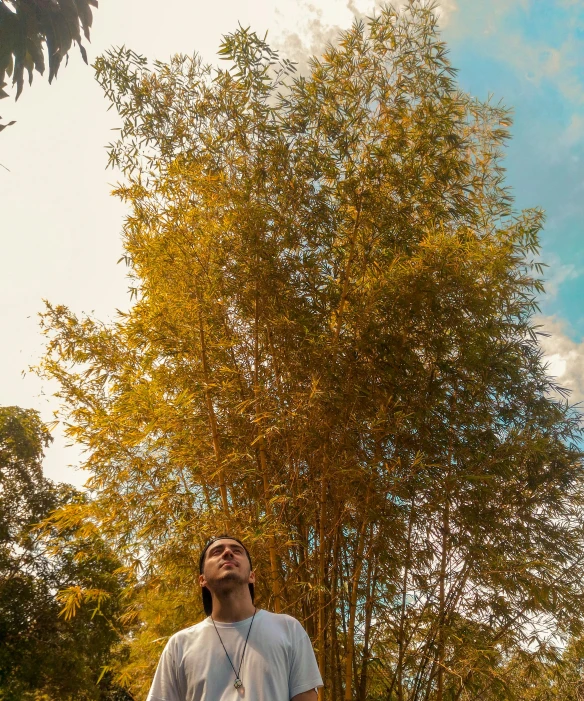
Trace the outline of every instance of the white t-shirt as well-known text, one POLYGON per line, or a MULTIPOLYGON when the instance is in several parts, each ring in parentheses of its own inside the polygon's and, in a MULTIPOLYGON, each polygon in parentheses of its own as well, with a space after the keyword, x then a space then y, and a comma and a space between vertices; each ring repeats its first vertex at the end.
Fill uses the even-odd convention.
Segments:
MULTIPOLYGON (((147 701, 288 701, 296 695, 323 685, 310 640, 306 632, 297 620, 287 615, 258 610, 249 637, 240 674, 244 686, 237 691, 234 687, 235 675, 210 618, 175 634, 170 638, 161 656, 147 701)), ((234 623, 214 623, 235 668, 238 669, 252 618, 234 623)))

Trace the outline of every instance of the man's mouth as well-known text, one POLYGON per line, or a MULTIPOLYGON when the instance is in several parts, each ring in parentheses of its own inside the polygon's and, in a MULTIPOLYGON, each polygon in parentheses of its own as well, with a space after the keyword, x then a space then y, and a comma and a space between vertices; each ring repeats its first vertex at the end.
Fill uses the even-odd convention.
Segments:
POLYGON ((222 563, 221 568, 222 568, 226 566, 231 566, 236 567, 236 564, 230 561, 229 561, 222 563))

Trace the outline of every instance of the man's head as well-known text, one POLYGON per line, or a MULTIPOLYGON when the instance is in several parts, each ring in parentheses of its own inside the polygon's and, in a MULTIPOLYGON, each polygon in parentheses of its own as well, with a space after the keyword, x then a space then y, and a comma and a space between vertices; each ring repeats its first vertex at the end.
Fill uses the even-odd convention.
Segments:
POLYGON ((241 541, 231 536, 224 534, 210 539, 201 553, 199 564, 200 575, 199 581, 202 591, 204 610, 207 615, 211 615, 213 606, 211 592, 218 594, 229 591, 237 587, 248 586, 252 602, 254 601, 254 592, 255 574, 252 569, 252 562, 249 553, 241 541))

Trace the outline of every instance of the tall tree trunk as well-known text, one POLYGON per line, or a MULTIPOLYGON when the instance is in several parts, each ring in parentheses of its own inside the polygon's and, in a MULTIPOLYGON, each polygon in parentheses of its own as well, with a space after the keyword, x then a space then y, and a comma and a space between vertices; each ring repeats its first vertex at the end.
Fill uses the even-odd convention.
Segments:
POLYGON ((339 579, 341 575, 339 571, 339 552, 341 545, 341 528, 338 524, 335 530, 335 540, 332 565, 331 582, 331 605, 329 615, 330 628, 331 634, 330 657, 330 677, 332 680, 332 699, 335 700, 340 698, 342 694, 342 671, 340 663, 340 657, 337 626, 338 594, 339 579))
POLYGON ((363 520, 360 530, 357 543, 355 565, 351 586, 349 605, 349 619, 347 631, 347 636, 345 666, 345 692, 344 697, 345 701, 351 701, 352 697, 352 689, 353 667, 355 644, 354 638, 355 634, 355 624, 358 595, 359 581, 362 569, 367 521, 363 520))
POLYGON ((366 701, 367 679, 369 658, 370 646, 370 640, 372 616, 374 596, 377 580, 377 576, 378 570, 376 557, 372 557, 368 565, 367 574, 367 586, 366 584, 367 597, 365 607, 365 624, 363 646, 363 656, 359 683, 358 698, 359 701, 366 701))
POLYGON ((219 485, 223 511, 226 518, 228 518, 230 512, 227 491, 225 471, 222 463, 220 442, 215 411, 212 400, 209 388, 210 384, 210 375, 207 356, 206 341, 201 305, 200 296, 197 289, 197 299, 201 353, 201 357, 204 377, 204 389, 205 397, 212 437, 214 452, 218 469, 220 483, 219 485))
MULTIPOLYGON (((272 585, 272 591, 274 599, 274 608, 276 613, 281 612, 281 587, 279 573, 276 541, 274 533, 270 532, 268 535, 268 544, 272 585)), ((259 445, 260 463, 262 472, 264 496, 266 505, 266 512, 273 517, 273 512, 269 502, 269 485, 267 471, 267 461, 263 436, 259 436, 259 445)))
POLYGON ((410 510, 410 515, 408 525, 407 545, 406 550, 406 559, 404 565, 404 573, 402 581, 402 593, 398 645, 398 661, 396 673, 397 679, 398 701, 403 701, 403 665, 405 650, 405 626, 407 595, 407 587, 411 557, 411 541, 414 517, 414 499, 412 499, 410 510))
POLYGON ((338 340, 342 323, 342 317, 347 298, 350 279, 351 268, 354 262, 356 246, 357 235, 360 222, 362 207, 362 193, 359 193, 355 219, 349 243, 349 254, 341 276, 341 294, 339 304, 337 308, 336 321, 334 333, 334 344, 338 340))
POLYGON ((446 632, 446 578, 447 572, 449 531, 450 517, 449 497, 447 494, 443 512, 442 527, 441 526, 442 533, 441 556, 439 580, 439 624, 437 654, 437 690, 436 701, 443 701, 444 693, 444 667, 446 632))
MULTIPOLYGON (((307 565, 308 555, 308 536, 307 531, 302 514, 298 511, 297 516, 297 527, 298 539, 299 559, 298 580, 306 590, 311 586, 309 570, 307 565)), ((316 631, 314 623, 314 610, 306 596, 302 595, 300 600, 303 622, 308 634, 311 639, 314 639, 316 631)))
POLYGON ((273 509, 270 502, 270 488, 268 476, 268 467, 263 428, 263 421, 261 415, 261 397, 259 379, 259 298, 256 283, 255 299, 254 359, 254 385, 255 407, 255 421, 257 428, 257 437, 266 513, 270 520, 268 538, 268 547, 270 560, 271 584, 275 613, 281 612, 281 590, 278 563, 276 541, 273 529, 273 509))
MULTIPOLYGON (((319 522, 319 542, 318 611, 318 663, 321 675, 324 681, 326 674, 326 650, 325 646, 326 614, 325 608, 326 604, 325 592, 326 558, 326 507, 327 485, 325 474, 321 474, 321 481, 320 505, 319 522)), ((319 701, 324 701, 324 690, 321 686, 318 691, 318 697, 319 701)))

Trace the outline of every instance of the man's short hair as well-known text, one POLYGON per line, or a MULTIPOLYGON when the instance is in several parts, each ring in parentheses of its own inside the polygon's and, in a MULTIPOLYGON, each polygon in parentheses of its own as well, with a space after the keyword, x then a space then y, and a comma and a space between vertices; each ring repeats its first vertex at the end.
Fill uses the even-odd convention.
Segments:
MULTIPOLYGON (((253 570, 252 560, 248 550, 242 541, 228 534, 221 534, 216 536, 211 537, 207 542, 201 553, 199 560, 199 571, 201 575, 203 573, 205 557, 208 549, 215 542, 219 540, 226 539, 232 540, 240 544, 244 549, 250 565, 250 570, 253 570)), ((204 610, 207 616, 211 616, 213 607, 211 594, 207 587, 202 587, 202 595, 204 610)), ((248 586, 253 604, 255 597, 254 584, 248 582, 248 586)))

